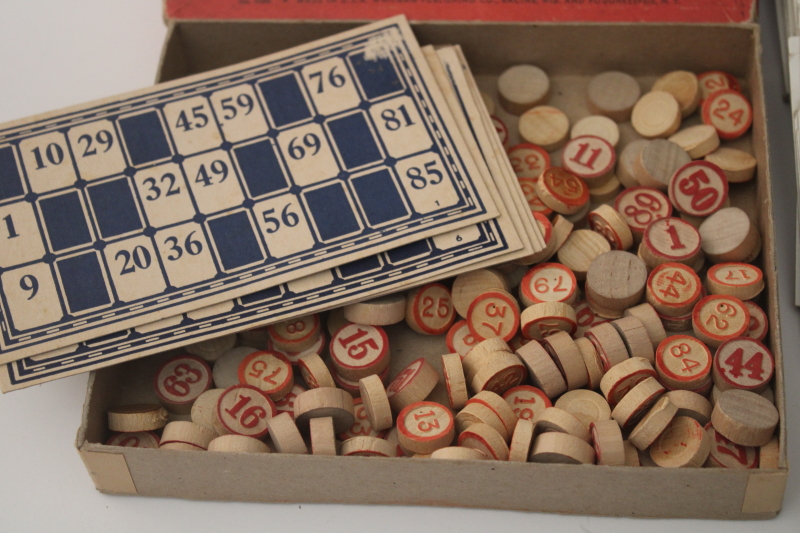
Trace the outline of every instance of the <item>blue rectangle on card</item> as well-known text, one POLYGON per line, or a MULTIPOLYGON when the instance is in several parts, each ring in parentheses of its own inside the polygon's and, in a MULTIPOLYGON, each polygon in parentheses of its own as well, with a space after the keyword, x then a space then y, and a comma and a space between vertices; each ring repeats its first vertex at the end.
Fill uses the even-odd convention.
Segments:
POLYGON ((69 193, 43 199, 39 203, 49 238, 52 250, 56 252, 89 243, 92 240, 78 192, 69 193))
POLYGON ((132 165, 136 166, 150 162, 164 159, 170 157, 172 153, 168 140, 157 111, 150 111, 142 114, 122 118, 118 121, 132 165))
POLYGON ((338 267, 341 277, 346 278, 350 278, 370 272, 379 270, 383 265, 378 255, 373 255, 342 265, 338 267))
POLYGON ((429 254, 431 251, 431 247, 428 240, 420 240, 422 241, 413 242, 385 252, 390 262, 393 265, 404 263, 413 259, 419 258, 429 254))
POLYGON ((408 216, 409 212, 403 200, 392 176, 388 169, 383 169, 353 178, 350 180, 364 212, 368 223, 372 226, 377 226, 395 220, 401 219, 408 216))
POLYGON ((329 121, 328 126, 346 168, 356 168, 382 160, 382 155, 380 150, 364 115, 361 112, 329 121))
POLYGON ((123 178, 88 187, 87 191, 102 238, 108 238, 142 229, 143 225, 127 178, 123 178))
POLYGON ((270 288, 259 291, 240 297, 241 305, 249 305, 260 302, 277 298, 283 294, 282 286, 278 285, 270 288))
POLYGON ((81 255, 59 260, 56 263, 63 291, 66 298, 69 313, 76 313, 110 304, 110 299, 97 253, 93 251, 81 255))
POLYGON ((251 197, 256 198, 288 187, 288 183, 280 164, 274 146, 267 139, 259 142, 234 148, 234 152, 251 197))
POLYGON ((355 214, 352 210, 346 191, 340 181, 321 188, 302 192, 308 206, 321 240, 325 241, 357 232, 361 229, 355 214))
POLYGON ((24 194, 24 189, 12 146, 7 146, 0 149, 0 200, 4 200, 24 194))
POLYGON ((208 226, 220 260, 224 270, 233 270, 237 268, 264 260, 264 256, 247 213, 242 211, 208 221, 208 226))
POLYGON ((296 77, 290 73, 283 76, 260 82, 258 85, 275 126, 279 128, 283 126, 304 120, 311 117, 312 115, 296 77))
POLYGON ((358 78, 367 99, 371 99, 396 92, 403 88, 402 82, 398 76, 393 64, 389 58, 376 58, 366 59, 364 52, 349 56, 350 62, 358 78))

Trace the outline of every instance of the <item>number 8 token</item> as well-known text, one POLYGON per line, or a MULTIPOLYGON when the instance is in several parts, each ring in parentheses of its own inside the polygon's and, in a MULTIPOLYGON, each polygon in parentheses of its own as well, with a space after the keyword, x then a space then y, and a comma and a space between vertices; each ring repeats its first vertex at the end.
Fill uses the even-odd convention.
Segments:
POLYGON ((667 338, 660 343, 656 351, 656 370, 660 379, 661 383, 674 390, 678 389, 693 391, 700 388, 707 383, 710 377, 712 358, 711 352, 703 343, 692 337, 684 335, 675 335, 667 338))
POLYGON ((454 417, 449 409, 438 403, 423 401, 406 406, 399 414, 397 420, 399 442, 404 449, 414 453, 429 454, 436 450, 447 446, 451 444, 455 435, 454 417))
POLYGON ((511 340, 517 332, 520 322, 520 313, 518 304, 512 295, 502 290, 492 290, 484 292, 477 296, 470 305, 467 314, 467 322, 470 332, 477 338, 482 340, 499 337, 507 342, 511 340))
POLYGON ((348 324, 341 328, 333 337, 330 344, 330 354, 337 374, 350 381, 356 381, 373 374, 379 374, 389 366, 389 344, 387 335, 381 327, 355 324, 348 324))
POLYGON ((438 335, 445 334, 452 324, 455 317, 455 311, 450 292, 444 285, 437 283, 432 283, 411 291, 406 300, 406 322, 413 330, 421 334, 438 335))
POLYGON ((269 335, 273 342, 274 347, 285 351, 294 352, 300 352, 311 348, 319 338, 321 332, 319 319, 318 315, 314 314, 296 318, 270 325, 268 328, 269 335))
POLYGON ((709 346, 715 348, 719 347, 724 341, 742 336, 749 326, 750 317, 749 312, 741 300, 735 297, 716 295, 712 295, 704 298, 697 303, 692 314, 692 326, 697 338, 704 342, 709 346))
POLYGON ((671 178, 668 189, 669 198, 674 206, 683 213, 698 217, 705 217, 719 210, 728 198, 728 181, 723 171, 715 164, 705 161, 691 161, 678 169, 671 178))
POLYGON ((731 389, 740 389, 758 393, 766 389, 772 377, 775 365, 773 355, 761 342, 750 338, 737 338, 722 343, 715 354, 713 372, 714 383, 721 392, 731 389))
POLYGON ((188 414, 194 401, 204 392, 210 388, 212 380, 211 370, 207 363, 196 356, 183 355, 172 359, 163 364, 156 373, 154 381, 155 391, 165 408, 177 414, 188 414))

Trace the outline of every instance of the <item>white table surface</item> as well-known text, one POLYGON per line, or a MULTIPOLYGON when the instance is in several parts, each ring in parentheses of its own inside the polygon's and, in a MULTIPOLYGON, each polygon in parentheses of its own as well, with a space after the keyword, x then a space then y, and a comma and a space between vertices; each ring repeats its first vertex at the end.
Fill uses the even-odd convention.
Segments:
MULTIPOLYGON (((220 503, 103 495, 96 491, 73 445, 79 423, 87 378, 85 374, 11 393, 0 398, 0 532, 66 532, 222 531, 358 531, 581 531, 585 533, 665 532, 678 528, 702 532, 800 531, 800 476, 795 472, 790 478, 781 515, 769 522, 680 521, 601 518, 498 511, 413 507, 220 503)), ((161 13, 161 0, 73 0, 67 3, 38 0, 0 0, 0 122, 11 120, 139 88, 152 84, 165 31, 161 13)), ((761 6, 765 76, 774 195, 785 366, 788 386, 787 403, 791 463, 800 466, 800 388, 791 385, 800 381, 800 311, 793 306, 794 284, 796 188, 789 105, 783 101, 778 38, 774 4, 766 0, 761 6)))

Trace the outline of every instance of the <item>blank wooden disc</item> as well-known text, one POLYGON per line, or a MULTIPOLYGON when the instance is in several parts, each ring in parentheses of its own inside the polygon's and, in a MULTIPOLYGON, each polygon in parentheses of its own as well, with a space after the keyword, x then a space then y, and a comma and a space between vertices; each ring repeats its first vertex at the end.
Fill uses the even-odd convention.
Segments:
POLYGON ((466 405, 455 417, 456 433, 461 433, 469 427, 474 424, 480 423, 489 425, 496 431, 507 441, 511 436, 508 432, 507 428, 500 417, 497 412, 484 403, 478 402, 474 402, 466 405))
POLYGON ((612 416, 623 429, 630 429, 666 391, 664 387, 659 383, 655 377, 650 376, 640 382, 627 393, 612 410, 612 416))
POLYGON ((508 435, 512 435, 517 423, 520 419, 505 399, 496 393, 489 391, 480 391, 466 403, 470 404, 475 403, 480 403, 488 407, 498 415, 508 435))
POLYGON ((223 452, 246 453, 270 453, 270 448, 266 443, 254 438, 241 435, 224 435, 215 438, 210 443, 208 447, 208 452, 223 452))
POLYGON ((567 391, 567 385, 557 366, 548 353, 538 341, 531 341, 518 349, 516 353, 525 364, 529 371, 531 381, 535 386, 543 391, 550 399, 554 398, 567 391))
POLYGON ((214 422, 216 409, 219 398, 225 389, 210 389, 199 396, 192 405, 191 414, 192 422, 206 427, 210 429, 214 429, 214 422))
POLYGON ((715 128, 712 126, 702 124, 683 129, 669 137, 669 141, 676 144, 686 151, 693 160, 701 158, 710 154, 716 150, 720 146, 720 141, 715 128))
POLYGON ((657 466, 668 468, 691 467, 701 467, 708 456, 711 446, 711 439, 702 426, 695 419, 676 415, 650 448, 650 456, 657 466))
POLYGON ((632 389, 639 383, 649 377, 657 378, 657 374, 651 363, 647 360, 642 358, 630 358, 610 368, 601 381, 600 388, 606 398, 611 406, 615 406, 632 389))
POLYGON ((463 408, 469 398, 463 366, 460 356, 457 354, 450 354, 442 355, 442 369, 448 396, 448 400, 451 408, 455 410, 463 408))
POLYGON ((402 292, 383 296, 362 302, 351 304, 344 306, 344 316, 347 321, 358 324, 377 326, 382 326, 389 325, 401 322, 405 317, 406 298, 402 292))
POLYGON ((779 440, 777 436, 774 436, 767 444, 759 448, 759 467, 762 469, 775 469, 779 468, 780 453, 779 452, 779 440))
POLYGON ((237 335, 234 333, 187 345, 184 349, 190 354, 195 355, 208 362, 213 362, 220 358, 224 353, 233 348, 237 340, 237 335))
POLYGON ((630 120, 632 110, 641 95, 641 89, 636 79, 625 73, 617 71, 608 71, 594 76, 588 83, 588 106, 592 113, 607 116, 618 123, 630 120))
POLYGON ((636 179, 641 185, 656 188, 660 190, 667 190, 671 178, 676 171, 691 161, 689 154, 678 145, 668 140, 658 139, 650 142, 643 149, 641 155, 634 165, 636 179))
POLYGON ((321 387, 308 390, 298 395, 295 401, 295 421, 301 430, 308 428, 309 420, 313 418, 332 417, 334 422, 334 429, 337 435, 350 428, 355 421, 353 397, 346 392, 340 389, 325 387, 321 387))
POLYGON ((730 183, 739 183, 746 182, 752 179, 755 174, 755 170, 757 163, 756 158, 750 154, 741 150, 727 147, 720 147, 715 151, 705 156, 704 160, 714 163, 722 169, 730 183))
POLYGON ((654 84, 652 88, 653 91, 664 91, 670 93, 676 100, 680 107, 682 117, 687 117, 693 113, 698 107, 702 95, 697 77, 694 73, 682 70, 670 72, 660 77, 654 84))
POLYGON ((636 178, 635 164, 639 159, 644 149, 650 141, 642 139, 638 139, 627 144, 618 155, 616 169, 616 176, 623 187, 629 188, 641 185, 636 178))
POLYGON ((589 427, 585 425, 576 417, 570 413, 562 409, 555 407, 550 407, 545 409, 539 417, 534 422, 534 433, 538 435, 543 432, 560 432, 567 433, 590 443, 591 438, 589 427))
POLYGON ((554 406, 568 412, 574 416, 586 426, 589 427, 591 423, 606 420, 611 420, 611 409, 607 401, 600 394, 589 390, 580 389, 570 391, 562 395, 556 402, 554 406))
POLYGON ((560 331, 548 336, 542 340, 542 346, 548 351, 564 377, 567 384, 568 391, 584 387, 588 384, 588 373, 580 351, 568 332, 560 331))
POLYGON ((744 211, 735 207, 727 207, 719 210, 707 218, 701 225, 698 231, 702 239, 702 248, 709 260, 714 263, 727 262, 742 262, 747 263, 753 260, 760 250, 761 240, 758 230, 744 211))
POLYGON ((592 342, 584 337, 574 339, 580 351, 587 369, 588 377, 587 387, 592 390, 597 389, 602 378, 605 373, 604 367, 596 348, 592 342))
POLYGON ((160 448, 163 448, 165 444, 186 444, 203 450, 207 449, 210 443, 217 435, 213 430, 188 421, 173 421, 164 426, 161 439, 160 448))
POLYGON ((616 148, 619 141, 620 135, 619 128, 616 122, 606 116, 598 115, 590 115, 579 120, 573 125, 570 134, 571 139, 586 135, 600 137, 616 148))
MULTIPOLYGON (((621 316, 624 310, 639 303, 644 294, 647 277, 647 270, 642 260, 628 252, 616 250, 598 255, 589 265, 586 277, 586 293, 590 303, 596 303, 600 308, 615 311, 615 316, 621 316)), ((602 316, 603 312, 593 309, 602 316)))
POLYGON ((639 449, 643 450, 647 449, 664 430, 677 413, 677 406, 671 403, 668 397, 663 396, 656 401, 643 418, 639 421, 630 434, 628 440, 639 449))
POLYGON ((504 71, 497 79, 498 95, 502 107, 511 114, 518 115, 535 106, 545 103, 549 97, 550 89, 549 76, 540 68, 533 65, 526 64, 512 66, 504 71))
POLYGON ((529 420, 520 420, 517 424, 513 434, 509 448, 509 461, 522 462, 527 462, 531 446, 533 441, 534 429, 534 424, 529 420))
POLYGON ((623 312, 624 316, 634 316, 640 319, 647 331, 654 349, 667 337, 662 323, 652 305, 648 303, 644 303, 637 306, 632 307, 623 312))
POLYGON ((393 418, 391 408, 385 388, 380 378, 376 375, 371 375, 359 380, 359 385, 360 395, 370 424, 375 431, 380 431, 391 428, 393 424, 393 418))
POLYGON ((629 359, 629 353, 619 333, 613 325, 609 323, 603 323, 592 327, 583 335, 593 343, 603 364, 604 370, 607 372, 613 367, 629 359))
POLYGON ((110 409, 107 414, 108 418, 108 426, 110 430, 121 432, 138 432, 155 430, 164 427, 167 423, 168 417, 168 413, 162 406, 155 404, 134 404, 110 409))
POLYGON ((653 363, 655 362, 655 353, 652 347, 649 336, 645 327, 641 320, 633 316, 629 316, 612 321, 611 323, 620 335, 631 358, 643 358, 653 363))
POLYGON ((470 383, 471 389, 476 393, 483 391, 490 391, 501 395, 509 389, 518 385, 527 378, 527 371, 521 360, 516 354, 504 352, 497 352, 491 357, 485 358, 478 363, 475 373, 470 383))
POLYGON ((542 463, 587 464, 593 464, 595 459, 595 452, 593 447, 583 440, 565 433, 548 432, 538 435, 535 439, 530 458, 531 462, 542 463))
POLYGON ((312 455, 337 455, 333 417, 322 417, 320 418, 313 418, 309 420, 309 429, 311 448, 312 455))
POLYGON ((710 420, 712 409, 711 403, 703 396, 695 392, 684 390, 674 390, 666 393, 670 400, 678 409, 676 416, 687 416, 696 420, 704 427, 710 420))
POLYGON ((671 94, 664 91, 654 91, 644 95, 636 102, 631 115, 631 122, 634 128, 641 136, 649 139, 658 138, 665 138, 672 134, 679 129, 681 122, 681 111, 678 102, 671 94))
POLYGON ((501 273, 493 269, 480 269, 458 275, 453 283, 451 294, 452 300, 457 313, 462 317, 466 318, 471 303, 478 295, 489 290, 497 289, 508 291, 510 288, 501 273))
POLYGON ((491 459, 503 461, 507 461, 509 457, 509 449, 505 439, 494 429, 486 424, 478 423, 472 425, 460 434, 458 438, 458 445, 478 450, 491 459))
POLYGON ((646 453, 646 454, 649 459, 649 453, 645 452, 641 452, 627 440, 623 440, 623 444, 625 455, 625 466, 643 466, 640 460, 640 454, 646 453))
POLYGON ((608 466, 622 466, 626 465, 626 453, 621 431, 619 425, 613 420, 605 419, 599 421, 591 422, 590 427, 597 464, 608 466))
POLYGON ((537 106, 524 112, 520 117, 518 124, 519 134, 526 141, 537 145, 549 152, 555 151, 565 143, 569 134, 569 120, 565 113, 553 106, 537 106))
POLYGON ((394 449, 388 442, 381 438, 366 436, 358 436, 346 440, 341 444, 340 455, 345 456, 374 457, 390 457, 394 456, 394 449))
POLYGON ((611 250, 609 243, 602 235, 590 230, 577 230, 572 232, 558 251, 558 258, 560 262, 572 270, 578 280, 582 281, 586 279, 587 272, 592 262, 600 255, 611 250))
POLYGON ((434 451, 430 456, 431 459, 462 460, 486 460, 487 456, 477 449, 458 446, 448 446, 434 451))

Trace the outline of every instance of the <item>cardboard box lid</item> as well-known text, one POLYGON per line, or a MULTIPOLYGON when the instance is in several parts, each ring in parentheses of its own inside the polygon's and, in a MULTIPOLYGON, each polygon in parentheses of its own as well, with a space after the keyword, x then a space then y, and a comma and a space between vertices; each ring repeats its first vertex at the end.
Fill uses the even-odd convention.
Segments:
POLYGON ((164 0, 164 16, 167 21, 178 20, 238 19, 243 20, 271 19, 276 20, 376 20, 404 13, 411 21, 481 21, 504 22, 627 22, 744 23, 756 21, 757 0, 644 0, 634 2, 627 0, 583 0, 576 2, 561 0, 441 0, 437 2, 416 0, 164 0))

